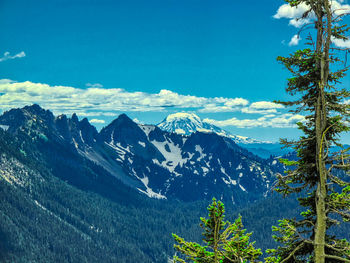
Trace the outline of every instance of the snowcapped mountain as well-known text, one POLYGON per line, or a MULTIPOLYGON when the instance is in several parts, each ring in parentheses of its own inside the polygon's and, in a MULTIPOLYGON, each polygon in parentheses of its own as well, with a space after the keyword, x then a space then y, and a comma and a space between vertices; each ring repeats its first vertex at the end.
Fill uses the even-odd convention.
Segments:
MULTIPOLYGON (((124 184, 135 189, 151 198, 191 201, 216 197, 237 204, 242 204, 263 198, 269 190, 277 172, 282 172, 265 160, 260 158, 238 145, 228 136, 221 136, 219 128, 203 124, 199 118, 194 115, 186 116, 186 120, 190 120, 189 125, 182 124, 178 115, 169 118, 167 123, 175 121, 178 129, 187 130, 197 130, 187 135, 164 131, 157 126, 137 124, 126 115, 122 114, 99 132, 85 119, 81 120, 74 114, 70 118, 65 115, 55 117, 52 113, 41 108, 37 104, 19 109, 14 109, 4 113, 0 118, 0 125, 15 136, 27 136, 29 141, 41 149, 41 153, 58 176, 69 174, 72 169, 83 171, 88 164, 88 171, 93 171, 97 174, 106 174, 117 179, 124 184), (197 131, 204 128, 206 132, 197 131)), ((68 180, 75 180, 74 176, 68 180)))
POLYGON ((178 134, 189 135, 195 132, 214 133, 218 134, 218 135, 230 138, 237 144, 271 144, 271 142, 261 141, 251 138, 238 135, 233 135, 226 131, 216 126, 204 121, 198 116, 196 114, 190 113, 179 112, 179 113, 170 114, 161 122, 157 126, 164 131, 176 133, 178 134))
POLYGON ((189 135, 197 131, 202 132, 213 132, 225 135, 229 134, 218 127, 203 121, 196 114, 179 112, 179 113, 170 114, 160 123, 157 126, 164 131, 173 132, 184 135, 189 135))

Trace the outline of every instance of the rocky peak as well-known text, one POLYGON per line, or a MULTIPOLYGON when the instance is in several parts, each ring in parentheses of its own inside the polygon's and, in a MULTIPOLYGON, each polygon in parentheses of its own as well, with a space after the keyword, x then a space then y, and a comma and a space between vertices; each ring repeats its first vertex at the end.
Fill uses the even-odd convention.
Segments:
POLYGON ((39 131, 43 132, 43 131, 48 129, 52 129, 54 122, 54 116, 51 111, 42 109, 39 105, 35 104, 30 106, 26 106, 22 108, 12 109, 3 113, 0 117, 0 125, 4 125, 8 126, 8 131, 11 133, 16 133, 19 128, 26 130, 30 129, 31 130, 39 131))
POLYGON ((86 143, 90 145, 97 141, 98 133, 95 127, 89 123, 88 119, 86 117, 79 122, 79 129, 81 132, 82 137, 85 142, 86 143))

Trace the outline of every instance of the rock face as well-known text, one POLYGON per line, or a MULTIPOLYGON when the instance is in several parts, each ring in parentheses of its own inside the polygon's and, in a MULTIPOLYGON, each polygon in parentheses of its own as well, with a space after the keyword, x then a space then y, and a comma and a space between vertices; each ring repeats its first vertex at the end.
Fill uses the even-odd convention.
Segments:
POLYGON ((181 134, 162 130, 167 128, 166 124, 157 126, 136 124, 124 113, 99 132, 90 124, 86 118, 80 121, 74 113, 70 118, 62 114, 56 117, 49 111, 42 109, 37 104, 19 109, 14 109, 4 113, 0 118, 0 126, 12 134, 20 136, 29 136, 33 144, 41 144, 42 154, 58 166, 60 162, 70 162, 73 156, 78 156, 82 162, 91 162, 99 167, 106 173, 116 177, 125 184, 134 188, 152 198, 166 199, 176 199, 187 201, 216 198, 232 202, 236 204, 242 204, 263 198, 269 190, 271 183, 274 179, 274 174, 280 171, 267 160, 262 159, 236 144, 228 135, 220 136, 220 131, 215 131, 213 127, 200 124, 201 120, 192 115, 188 117, 191 121, 192 126, 180 121, 176 118, 174 126, 185 131, 181 134), (206 132, 199 132, 197 127, 206 127, 206 132))

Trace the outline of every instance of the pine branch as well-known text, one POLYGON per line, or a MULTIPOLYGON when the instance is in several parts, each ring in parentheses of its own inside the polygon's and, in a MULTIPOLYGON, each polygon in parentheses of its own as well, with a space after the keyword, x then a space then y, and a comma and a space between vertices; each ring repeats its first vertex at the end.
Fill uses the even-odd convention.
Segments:
POLYGON ((334 213, 338 214, 344 218, 347 218, 345 219, 350 220, 350 213, 345 213, 347 212, 340 211, 334 208, 329 209, 334 213))
POLYGON ((325 254, 325 257, 328 258, 338 260, 344 262, 350 263, 350 260, 348 259, 343 258, 338 256, 325 254))
POLYGON ((344 252, 350 249, 349 247, 346 247, 342 249, 334 247, 334 246, 328 244, 324 244, 327 245, 325 246, 335 251, 340 252, 344 252))
POLYGON ((302 242, 290 253, 288 257, 281 261, 280 263, 284 263, 288 261, 290 258, 294 257, 296 256, 294 256, 296 252, 302 248, 306 242, 304 241, 302 242))

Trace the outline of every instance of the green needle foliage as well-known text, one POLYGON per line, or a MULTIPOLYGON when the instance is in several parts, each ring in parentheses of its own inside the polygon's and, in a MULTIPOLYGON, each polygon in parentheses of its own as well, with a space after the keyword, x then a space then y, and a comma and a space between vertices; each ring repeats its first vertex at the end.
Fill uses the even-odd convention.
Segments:
POLYGON ((251 233, 247 233, 242 224, 241 217, 237 218, 233 224, 224 220, 224 215, 225 211, 223 203, 214 199, 212 203, 208 208, 209 214, 209 219, 201 218, 201 223, 200 225, 204 230, 203 236, 204 246, 194 242, 188 242, 175 234, 172 234, 176 242, 174 246, 177 251, 184 255, 184 259, 177 256, 174 257, 174 262, 216 263, 221 263, 238 262, 236 263, 256 262, 260 255, 262 254, 260 249, 254 249, 254 242, 249 241, 251 233))
POLYGON ((266 259, 266 262, 294 263, 303 262, 314 262, 318 263, 333 262, 350 262, 350 244, 344 239, 340 239, 331 234, 329 230, 343 221, 350 221, 350 181, 347 172, 350 168, 348 149, 344 149, 339 142, 340 133, 349 131, 349 104, 345 103, 350 94, 346 89, 338 89, 338 84, 348 68, 340 64, 341 60, 337 55, 341 51, 333 45, 334 39, 343 40, 348 39, 345 34, 349 29, 346 25, 342 25, 342 17, 346 15, 344 11, 334 9, 330 0, 285 0, 292 8, 304 3, 309 8, 300 18, 314 20, 310 23, 315 30, 310 32, 307 39, 309 48, 299 50, 287 57, 277 57, 279 61, 289 70, 292 75, 288 80, 287 93, 298 98, 294 101, 278 102, 284 105, 293 107, 292 113, 304 113, 306 122, 298 123, 299 129, 305 134, 296 141, 281 140, 285 145, 293 147, 297 151, 298 161, 280 160, 287 166, 293 166, 285 175, 280 175, 276 190, 286 196, 297 192, 301 197, 298 199, 301 206, 305 208, 299 219, 281 219, 279 226, 272 229, 280 234, 273 237, 281 244, 277 249, 269 250, 272 256, 266 259), (333 151, 335 145, 339 149, 338 153, 333 151))

